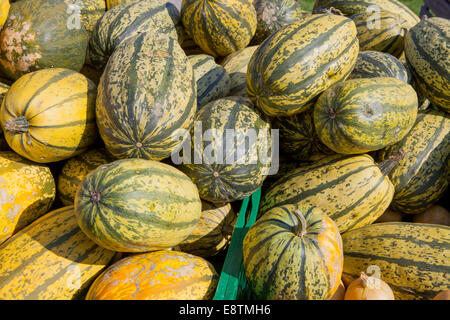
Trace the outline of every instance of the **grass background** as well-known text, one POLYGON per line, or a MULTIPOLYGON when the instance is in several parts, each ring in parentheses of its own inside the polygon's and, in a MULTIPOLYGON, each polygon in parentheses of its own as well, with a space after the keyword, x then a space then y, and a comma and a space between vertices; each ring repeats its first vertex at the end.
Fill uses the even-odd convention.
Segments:
MULTIPOLYGON (((420 9, 423 4, 424 4, 422 0, 400 0, 400 2, 401 2, 408 6, 413 11, 418 15, 419 15, 420 9)), ((301 7, 305 10, 307 11, 311 11, 314 5, 315 0, 300 0, 301 7)))

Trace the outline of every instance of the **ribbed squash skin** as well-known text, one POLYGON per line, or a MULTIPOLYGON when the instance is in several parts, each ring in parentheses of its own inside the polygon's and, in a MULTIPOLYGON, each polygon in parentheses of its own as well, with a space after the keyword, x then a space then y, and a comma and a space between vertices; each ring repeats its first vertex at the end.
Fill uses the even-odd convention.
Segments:
POLYGON ((417 117, 418 99, 415 90, 408 84, 398 79, 392 78, 376 77, 378 78, 356 79, 348 80, 331 87, 320 96, 314 107, 314 122, 317 133, 321 141, 335 152, 345 154, 357 154, 380 149, 398 142, 410 131, 417 117))
POLYGON ((225 204, 213 204, 202 200, 202 211, 199 222, 193 232, 183 241, 177 246, 178 250, 202 257, 209 257, 213 256, 227 248, 230 242, 234 226, 237 216, 229 203, 225 204))
POLYGON ((255 8, 257 16, 257 25, 255 34, 251 42, 254 45, 258 45, 269 36, 283 27, 296 21, 311 13, 302 10, 299 3, 294 0, 253 0, 253 5, 255 8))
POLYGON ((383 77, 390 77, 398 79, 408 83, 412 80, 408 71, 403 63, 389 53, 374 51, 360 51, 354 68, 348 79, 366 78, 383 77))
POLYGON ((81 74, 72 70, 59 68, 51 68, 33 72, 25 75, 13 84, 3 100, 0 116, 1 125, 7 142, 12 149, 23 157, 39 163, 48 163, 66 159, 83 152, 98 139, 98 134, 95 119, 95 105, 96 87, 94 83, 81 74))
POLYGON ((67 160, 64 164, 58 177, 57 189, 58 197, 65 206, 73 205, 77 189, 80 186, 83 179, 87 174, 97 168, 98 166, 109 163, 115 160, 114 158, 109 155, 105 149, 101 148, 102 149, 93 149, 85 152, 77 156, 67 160))
POLYGON ((229 94, 231 96, 240 96, 247 97, 246 83, 247 71, 248 64, 253 54, 258 47, 259 46, 250 46, 233 53, 226 57, 222 63, 222 65, 228 73, 231 82, 229 94))
POLYGON ((371 7, 376 6, 378 7, 380 11, 385 10, 385 11, 398 14, 405 21, 404 26, 409 29, 415 25, 420 22, 420 18, 410 9, 406 5, 401 2, 397 0, 362 0, 364 1, 356 0, 319 0, 318 3, 319 7, 323 6, 328 7, 333 7, 339 10, 344 14, 348 16, 369 11, 371 12, 371 7))
POLYGON ((35 0, 33 1, 20 1, 12 3, 8 18, 0 34, 0 72, 15 80, 27 73, 46 68, 66 68, 79 71, 84 64, 88 42, 88 34, 84 27, 70 29, 67 25, 70 16, 67 12, 68 5, 62 1, 54 3, 47 0, 35 0))
POLYGON ((216 63, 213 57, 205 54, 201 54, 197 55, 192 55, 188 57, 188 59, 192 66, 197 85, 197 107, 200 108, 209 102, 215 100, 222 98, 228 95, 231 83, 228 74, 224 68, 216 63))
POLYGON ((9 0, 0 0, 0 28, 3 27, 3 26, 6 21, 10 9, 10 5, 9 0))
POLYGON ((109 10, 101 17, 96 26, 89 44, 89 53, 92 63, 99 68, 105 66, 109 57, 114 51, 120 43, 142 32, 147 32, 156 35, 165 35, 173 37, 177 40, 177 34, 175 26, 179 21, 180 18, 178 10, 170 3, 165 0, 154 0, 150 1, 133 1, 121 4, 109 10))
POLYGON ((341 233, 373 223, 389 206, 394 195, 394 188, 388 177, 382 173, 380 169, 369 155, 350 156, 334 155, 322 159, 310 165, 303 165, 291 171, 272 185, 263 197, 260 208, 260 215, 264 216, 266 212, 274 207, 287 204, 314 205, 320 209, 335 221, 341 233))
POLYGON ((143 158, 155 160, 160 160, 169 157, 171 153, 181 142, 176 135, 172 136, 179 128, 188 130, 191 125, 195 114, 197 102, 196 97, 196 84, 191 65, 176 39, 164 37, 155 37, 151 34, 142 33, 126 41, 116 49, 108 61, 98 87, 96 115, 99 131, 107 149, 112 155, 118 158, 143 158))
POLYGON ((448 166, 450 155, 450 119, 447 114, 436 111, 430 111, 432 112, 420 113, 414 126, 409 133, 403 140, 391 147, 381 152, 381 159, 386 159, 401 150, 407 154, 390 173, 389 176, 395 188, 395 193, 392 205, 393 209, 410 214, 415 214, 423 212, 434 204, 445 192, 448 186, 448 175, 450 172, 448 166))
POLYGON ((424 19, 409 31, 405 39, 405 52, 406 60, 414 76, 419 91, 429 99, 431 103, 435 104, 444 110, 450 113, 450 22, 448 19, 433 17, 434 18, 424 19))
POLYGON ((394 12, 389 12, 382 10, 378 20, 374 20, 373 24, 371 24, 373 17, 373 12, 366 12, 357 14, 350 17, 355 23, 357 30, 357 34, 359 42, 360 51, 372 50, 389 53, 396 57, 400 57, 403 52, 404 44, 404 37, 406 36, 407 30, 404 26, 405 20, 394 12), (374 24, 379 22, 379 26, 374 24))
POLYGON ((334 152, 321 142, 316 132, 314 125, 312 107, 312 105, 307 111, 287 117, 277 117, 272 119, 272 128, 281 130, 279 132, 280 147, 281 151, 295 159, 306 161, 311 159, 312 157, 320 155, 334 154, 334 152))
POLYGON ((256 12, 250 0, 183 0, 181 8, 181 12, 182 22, 187 33, 204 52, 215 57, 224 57, 247 46, 255 33, 257 21, 256 16, 256 12))
MULTIPOLYGON (((10 87, 9 85, 5 84, 0 82, 0 105, 2 102, 4 97, 8 91, 10 87)), ((0 151, 8 150, 9 148, 8 144, 7 143, 4 138, 2 130, 0 130, 0 151)))
POLYGON ((219 277, 212 264, 202 258, 185 253, 174 251, 161 250, 153 252, 135 255, 122 259, 104 271, 91 286, 85 300, 208 300, 213 298, 219 277))
POLYGON ((343 259, 342 240, 336 224, 320 210, 312 206, 302 206, 288 205, 274 208, 268 212, 251 226, 243 240, 243 264, 245 275, 249 286, 258 299, 277 300, 319 300, 330 299, 339 286, 343 265, 343 259), (302 225, 293 212, 297 208, 304 216, 307 228, 304 235, 299 235, 298 230, 302 225))
POLYGON ((356 61, 358 53, 358 42, 355 25, 352 20, 341 16, 321 14, 316 14, 293 23, 273 34, 260 45, 253 55, 248 65, 247 78, 247 91, 248 95, 255 105, 269 116, 287 116, 305 111, 308 105, 322 92, 335 83, 345 79, 351 72, 356 61))
POLYGON ((34 163, 23 158, 11 151, 0 151, 0 244, 16 232, 47 212, 55 198, 55 182, 49 168, 45 166, 34 163))
POLYGON ((343 279, 350 279, 358 277, 360 272, 375 264, 380 270, 380 278, 390 286, 394 293, 396 300, 431 299, 439 292, 447 289, 450 285, 450 267, 448 263, 450 254, 450 226, 436 225, 401 222, 391 223, 378 223, 348 232, 342 236, 344 247, 344 266, 343 279))
MULTIPOLYGON (((240 200, 250 195, 261 187, 270 167, 271 155, 270 124, 265 116, 256 111, 249 100, 241 97, 228 97, 211 102, 198 111, 194 121, 201 122, 202 136, 208 129, 214 129, 217 133, 212 133, 208 138, 205 134, 203 138, 205 142, 201 145, 193 139, 191 145, 191 156, 188 164, 186 160, 179 168, 188 175, 198 187, 200 196, 204 200, 216 203, 240 200), (226 129, 234 129, 236 134, 234 147, 226 149, 226 129), (266 134, 267 138, 257 139, 250 149, 248 145, 249 139, 244 136, 251 129, 258 135, 266 134), (238 154, 237 150, 243 150, 242 154, 238 154), (267 155, 267 159, 262 159, 263 155, 267 155), (212 138, 212 143, 205 143, 212 138), (211 151, 218 153, 215 157, 211 151), (224 156, 219 156, 221 150, 224 156)), ((199 130, 194 127, 191 131, 191 135, 194 139, 195 134, 194 130, 199 130)))
POLYGON ((85 176, 77 192, 75 200, 75 211, 80 228, 96 243, 111 250, 122 252, 142 252, 173 247, 184 240, 195 229, 201 214, 201 203, 197 189, 190 179, 176 168, 156 161, 140 159, 123 159, 99 167, 85 176))
POLYGON ((13 236, 0 246, 0 299, 9 300, 65 300, 82 298, 89 286, 114 257, 115 253, 98 246, 89 239, 78 227, 72 207, 65 207, 46 214, 13 236))

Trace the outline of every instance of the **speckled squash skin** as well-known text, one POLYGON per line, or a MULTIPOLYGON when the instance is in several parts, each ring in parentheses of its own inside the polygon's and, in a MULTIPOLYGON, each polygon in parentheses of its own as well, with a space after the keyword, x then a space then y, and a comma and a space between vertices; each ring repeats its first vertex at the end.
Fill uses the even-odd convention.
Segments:
POLYGON ((215 57, 224 57, 249 45, 250 42, 255 33, 257 21, 256 16, 256 12, 250 0, 183 0, 181 7, 181 12, 182 22, 187 33, 204 52, 215 57))
POLYGON ((127 39, 131 38, 139 33, 146 32, 155 35, 163 34, 177 39, 177 32, 175 26, 180 20, 179 12, 174 5, 164 0, 154 0, 150 1, 132 1, 121 4, 109 10, 101 17, 96 26, 89 43, 89 55, 93 65, 100 68, 105 66, 110 56, 118 46, 127 39))
MULTIPOLYGON (((350 16, 355 14, 367 12, 368 10, 372 11, 370 7, 378 7, 380 12, 384 10, 387 12, 395 13, 399 15, 404 23, 404 27, 408 28, 408 29, 420 22, 420 18, 407 6, 401 2, 397 0, 366 0, 362 1, 352 0, 318 0, 318 7, 333 7, 341 11, 345 15, 350 16)), ((377 11, 373 11, 375 13, 377 11)))
POLYGON ((89 286, 95 279, 107 266, 114 257, 115 252, 107 250, 98 246, 89 239, 78 227, 72 207, 65 207, 46 214, 10 238, 0 246, 0 299, 5 300, 60 300, 79 299, 83 298, 89 286))
POLYGON ((194 126, 191 130, 192 141, 189 161, 184 161, 179 168, 188 175, 198 187, 200 196, 204 200, 216 203, 230 202, 242 199, 250 195, 260 188, 269 170, 271 163, 271 141, 270 122, 264 115, 254 110, 252 103, 248 99, 240 97, 228 97, 211 102, 198 111, 194 120, 201 124, 201 128, 194 126), (227 147, 227 129, 233 129, 235 133, 233 148, 227 147), (249 132, 250 127, 255 135, 255 141, 251 148, 247 147, 250 139, 245 137, 249 132), (204 142, 196 142, 195 134, 202 133, 204 142), (211 129, 215 129, 208 134, 204 133, 211 129))
POLYGON ((230 78, 225 69, 220 65, 216 63, 213 57, 205 54, 200 54, 198 55, 192 55, 188 57, 189 62, 191 63, 197 84, 197 108, 200 108, 210 102, 227 96, 230 90, 230 78))
POLYGON ((98 134, 95 119, 95 105, 96 87, 94 83, 81 74, 72 70, 59 68, 50 68, 26 74, 13 84, 3 100, 0 116, 0 121, 6 140, 11 148, 23 157, 39 163, 46 163, 64 160, 83 152, 98 139, 98 134))
POLYGON ((405 53, 407 64, 409 65, 414 77, 419 91, 434 104, 438 106, 447 112, 450 112, 450 22, 448 19, 433 17, 434 18, 425 19, 409 30, 405 40, 405 53))
POLYGON ((257 25, 255 34, 251 42, 254 45, 258 45, 262 42, 269 36, 283 27, 305 17, 306 15, 310 15, 310 13, 302 10, 299 3, 295 0, 253 0, 253 5, 255 8, 257 15, 257 25))
POLYGON ((418 110, 418 97, 412 86, 398 79, 392 78, 378 77, 376 78, 354 79, 339 83, 328 89, 319 97, 314 107, 314 122, 317 133, 321 141, 335 152, 343 154, 358 154, 381 149, 400 141, 411 129, 416 119, 418 110))
POLYGON ((2 28, 7 19, 10 8, 10 5, 9 0, 0 0, 0 28, 2 28))
POLYGON ((353 279, 358 277, 361 270, 368 270, 368 266, 379 266, 381 279, 387 283, 393 291, 396 300, 431 300, 439 291, 447 290, 450 285, 450 268, 448 262, 450 254, 450 248, 448 244, 450 240, 450 226, 401 222, 392 222, 390 223, 378 223, 348 232, 342 235, 344 250, 344 262, 343 279, 353 279))
POLYGON ((262 198, 259 214, 263 216, 268 211, 274 207, 287 204, 314 205, 320 209, 335 221, 341 233, 373 223, 389 207, 394 195, 394 187, 386 173, 381 171, 369 155, 352 156, 332 155, 319 160, 311 164, 302 165, 286 174, 271 186, 262 198))
POLYGON ((219 277, 212 264, 202 258, 185 253, 176 251, 161 250, 153 252, 135 255, 123 259, 108 268, 91 286, 85 300, 208 300, 213 298, 219 277))
POLYGON ((412 81, 410 74, 406 67, 395 57, 388 53, 368 50, 360 52, 354 68, 348 79, 370 78, 379 77, 392 77, 403 81, 410 84, 412 81))
MULTIPOLYGON (((9 85, 5 84, 0 82, 0 105, 2 102, 4 97, 8 91, 10 87, 9 85)), ((4 136, 2 130, 0 130, 0 151, 10 150, 8 149, 10 149, 7 143, 4 138, 4 136)))
POLYGON ((359 40, 360 51, 375 50, 373 51, 385 52, 389 53, 398 58, 403 53, 404 43, 404 38, 408 30, 404 26, 405 20, 394 12, 389 12, 382 10, 377 18, 379 20, 374 20, 373 16, 373 12, 366 12, 357 14, 350 17, 354 22, 356 26, 359 40))
POLYGON ((350 19, 341 16, 324 14, 316 14, 293 23, 274 33, 261 44, 253 55, 248 65, 247 78, 247 93, 254 104, 265 113, 270 116, 288 116, 305 111, 310 103, 321 93, 335 83, 346 79, 353 69, 359 50, 355 24, 350 19))
POLYGON ((140 1, 138 0, 105 0, 107 9, 108 10, 112 9, 112 8, 121 4, 132 3, 130 2, 140 1))
POLYGON ((343 266, 343 257, 342 240, 336 225, 327 215, 320 210, 312 206, 305 206, 287 205, 273 208, 251 226, 243 240, 243 265, 246 278, 249 286, 258 299, 271 300, 319 300, 330 299, 339 287, 343 266), (303 215, 304 221, 299 220, 297 214, 303 215), (298 210, 296 215, 294 210, 298 210))
POLYGON ((142 33, 130 39, 118 47, 110 58, 99 83, 96 105, 97 124, 102 138, 108 151, 117 158, 142 158, 156 160, 161 160, 170 156, 172 152, 186 139, 196 111, 197 102, 196 95, 197 88, 191 65, 176 39, 165 37, 156 38, 150 34, 142 33), (182 139, 176 134, 180 132, 182 139))
POLYGON ((187 238, 197 225, 201 214, 201 203, 197 188, 187 176, 174 167, 156 161, 140 159, 122 159, 99 167, 85 176, 75 198, 75 211, 80 228, 96 243, 108 249, 120 252, 143 252, 173 247, 187 238))
POLYGON ((14 80, 27 73, 46 68, 65 68, 80 71, 85 61, 88 42, 88 33, 83 25, 69 28, 70 15, 67 11, 68 7, 65 2, 54 2, 46 0, 35 0, 33 1, 20 1, 12 3, 8 18, 0 34, 0 71, 8 77, 14 80))
POLYGON ((0 244, 2 243, 12 235, 48 211, 55 198, 55 182, 49 168, 46 166, 33 163, 23 158, 11 151, 0 151, 0 244))
POLYGON ((209 257, 213 256, 227 248, 230 242, 237 216, 229 203, 223 204, 213 204, 202 200, 202 211, 199 222, 193 232, 183 241, 177 246, 177 250, 203 257, 209 257))
POLYGON ((246 88, 247 84, 246 81, 248 64, 253 54, 258 47, 259 46, 249 46, 236 52, 235 52, 226 57, 221 63, 229 75, 231 83, 230 87, 229 96, 237 96, 248 97, 246 88))
POLYGON ((442 197, 448 186, 448 175, 450 172, 448 166, 450 155, 450 119, 448 115, 443 112, 431 111, 430 112, 420 113, 414 126, 408 134, 403 140, 381 152, 380 159, 383 160, 397 153, 401 150, 407 154, 390 173, 389 176, 395 188, 395 193, 392 205, 392 209, 409 214, 417 214, 423 212, 430 207, 442 197))
MULTIPOLYGON (((106 8, 106 4, 104 0, 78 0, 79 2, 80 6, 79 11, 80 9, 80 18, 83 25, 90 35, 92 33, 98 20, 105 14, 106 8)), ((70 0, 75 4, 77 0, 70 0)))
POLYGON ((75 157, 68 159, 64 164, 58 177, 57 190, 58 197, 65 206, 73 205, 77 189, 80 186, 83 179, 88 173, 96 169, 98 166, 109 163, 115 160, 103 147, 99 149, 93 149, 85 152, 75 157))

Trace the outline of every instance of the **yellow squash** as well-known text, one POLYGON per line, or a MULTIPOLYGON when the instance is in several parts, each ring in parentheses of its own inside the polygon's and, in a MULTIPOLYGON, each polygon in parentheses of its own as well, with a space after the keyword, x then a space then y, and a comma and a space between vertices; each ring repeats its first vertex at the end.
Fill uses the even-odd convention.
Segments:
POLYGON ((0 0, 0 28, 3 27, 4 23, 5 23, 9 13, 10 5, 9 0, 0 0))

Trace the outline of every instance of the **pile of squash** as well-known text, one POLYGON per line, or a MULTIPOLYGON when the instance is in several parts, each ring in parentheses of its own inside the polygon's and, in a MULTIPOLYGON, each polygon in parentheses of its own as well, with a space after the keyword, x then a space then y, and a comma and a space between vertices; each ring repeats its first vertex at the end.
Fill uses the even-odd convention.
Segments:
POLYGON ((437 17, 421 19, 399 0, 317 0, 312 12, 304 11, 296 0, 0 0, 0 299, 87 299, 91 300, 174 299, 213 299, 242 200, 262 188, 262 197, 256 222, 249 229, 242 243, 243 267, 248 286, 256 299, 339 300, 450 299, 450 215, 447 204, 450 169, 450 20, 437 17), (235 149, 228 149, 230 128, 235 149), (257 139, 251 140, 251 132, 257 132, 257 139))

